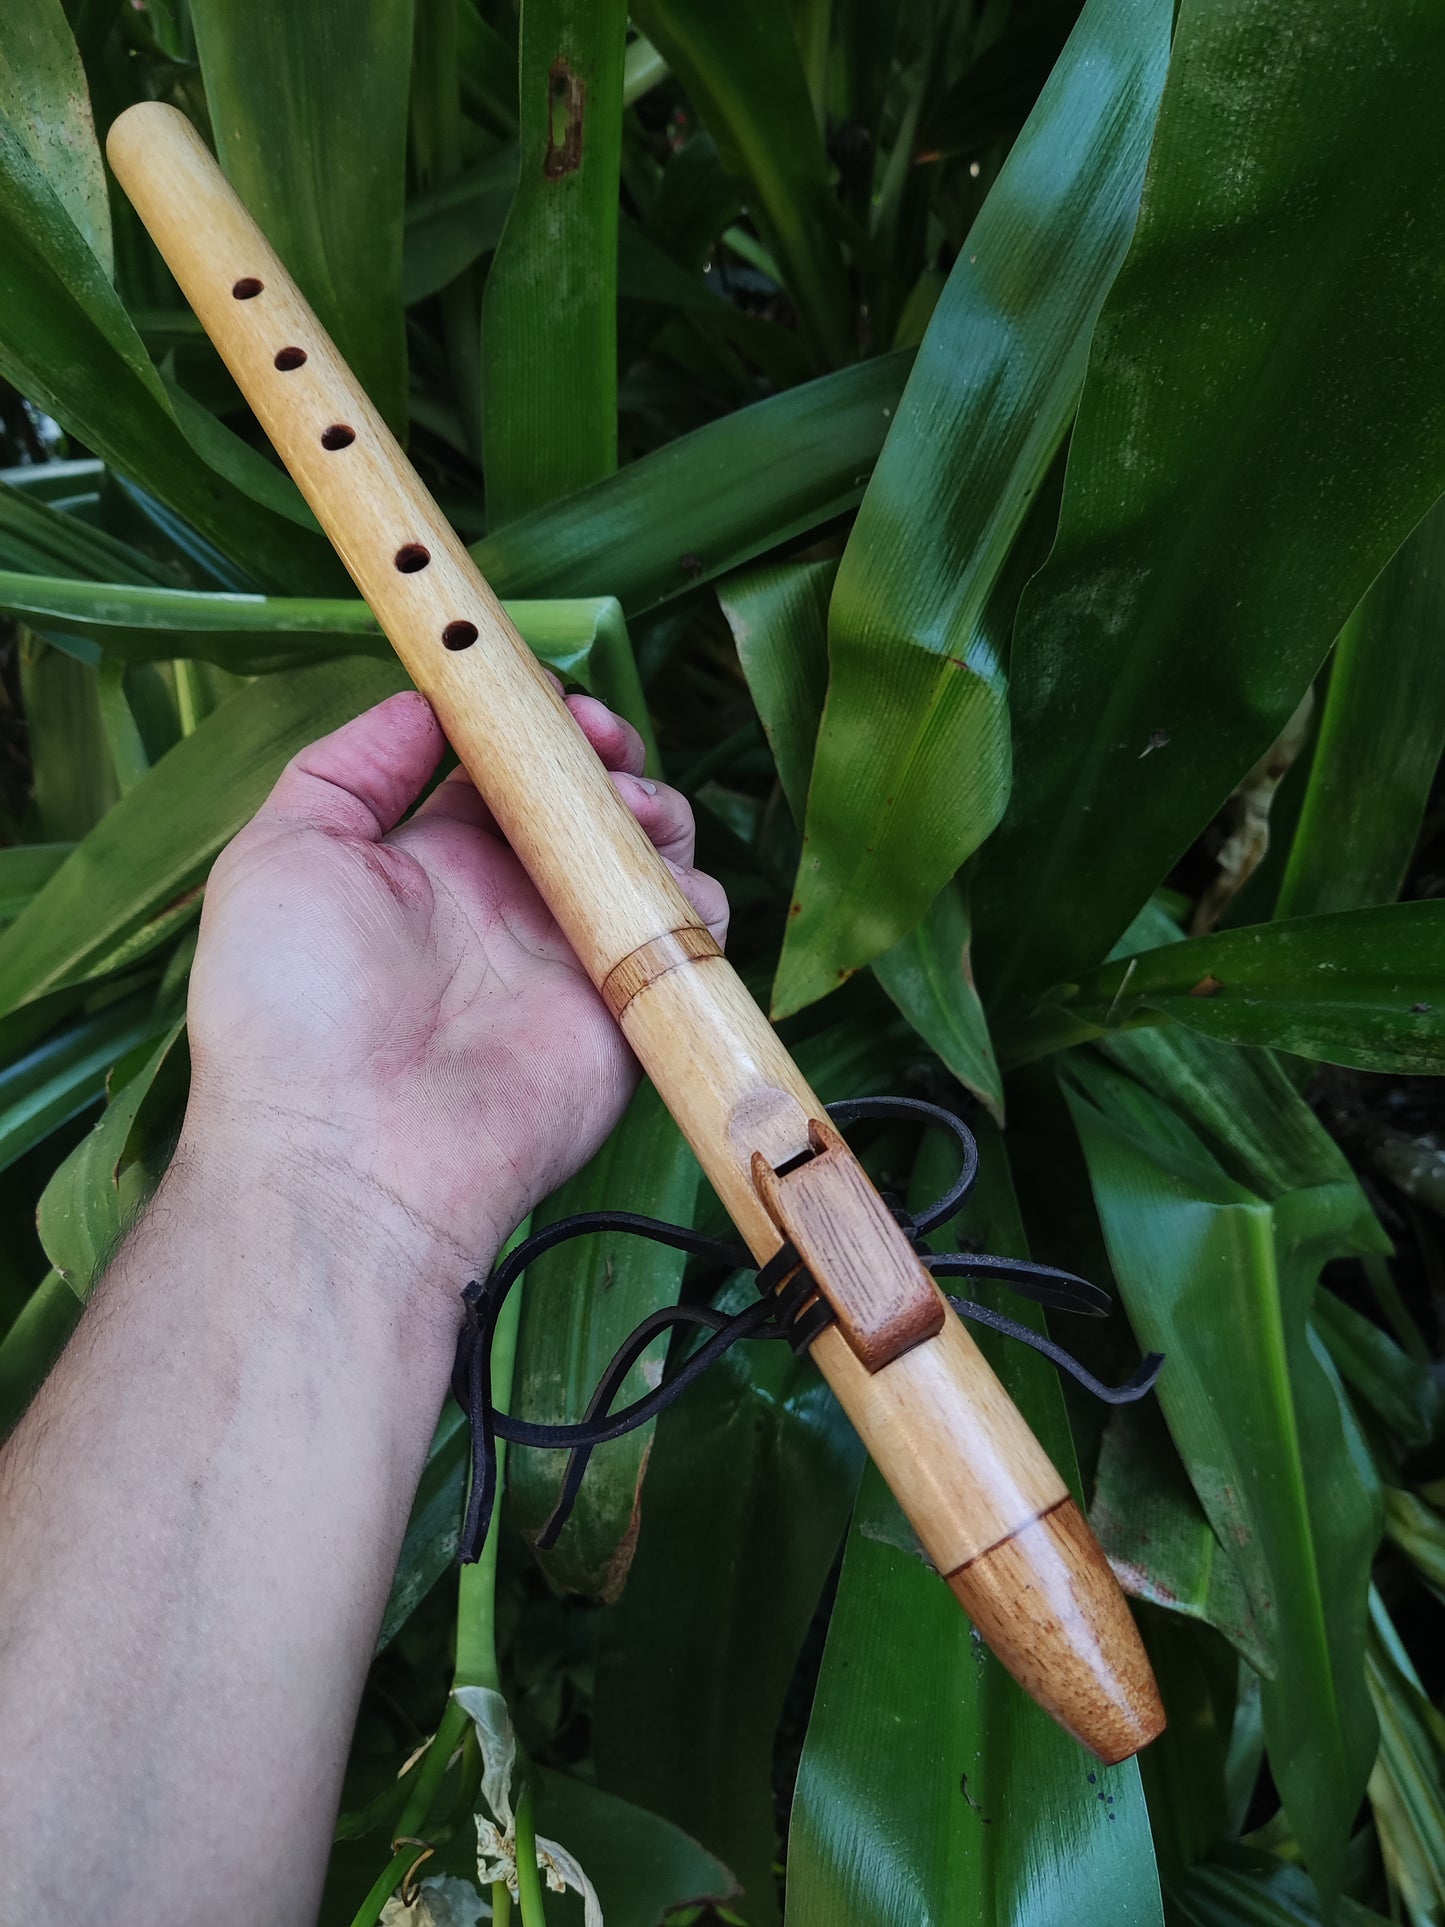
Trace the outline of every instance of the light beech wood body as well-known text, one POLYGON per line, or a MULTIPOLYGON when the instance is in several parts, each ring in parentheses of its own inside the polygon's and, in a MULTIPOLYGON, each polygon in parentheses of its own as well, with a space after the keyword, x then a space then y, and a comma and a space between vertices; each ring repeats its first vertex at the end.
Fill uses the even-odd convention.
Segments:
MULTIPOLYGON (((593 980, 600 987, 756 1258, 766 1262, 782 1241, 754 1182, 755 1153, 775 1168, 809 1149, 809 1122, 826 1117, 821 1104, 631 816, 545 675, 186 118, 171 108, 150 104, 130 108, 111 128, 111 163, 189 301, 593 980), (443 637, 458 624, 476 626, 476 640, 452 648, 443 637), (425 565, 405 572, 395 560, 409 546, 426 551, 425 565), (322 437, 337 427, 351 432, 343 446, 328 447, 322 437)), ((887 1478, 924 1546, 1003 1659, 1043 1705, 1106 1758, 1146 1743, 1164 1722, 1134 1621, 1083 1521, 1059 1541, 1067 1489, 961 1323, 945 1308, 939 1332, 871 1372, 835 1325, 816 1339, 811 1353, 887 1478), (1001 1574, 1025 1602, 1014 1627, 1001 1574)))

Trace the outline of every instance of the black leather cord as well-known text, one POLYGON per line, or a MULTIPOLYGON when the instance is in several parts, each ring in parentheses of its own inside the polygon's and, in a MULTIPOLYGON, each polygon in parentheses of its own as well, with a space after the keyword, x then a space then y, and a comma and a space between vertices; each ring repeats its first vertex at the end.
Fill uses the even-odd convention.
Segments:
MULTIPOLYGON (((534 1424, 497 1411, 491 1395, 491 1359, 497 1321, 512 1285, 543 1253, 572 1238, 610 1230, 644 1238, 723 1264, 731 1271, 753 1268, 745 1246, 637 1214, 602 1210, 562 1218, 529 1237, 462 1293, 465 1313, 452 1379, 453 1394, 470 1421, 473 1471, 459 1544, 458 1561, 470 1564, 480 1556, 496 1501, 496 1440, 570 1453, 559 1498, 535 1543, 544 1550, 554 1545, 573 1508, 593 1450, 653 1418, 740 1339, 784 1339, 801 1353, 832 1320, 834 1314, 788 1243, 755 1273, 760 1300, 732 1316, 708 1306, 676 1305, 654 1311, 635 1328, 609 1362, 579 1423, 534 1424), (638 1357, 665 1331, 690 1326, 711 1335, 653 1390, 615 1414, 610 1408, 638 1357)), ((910 1214, 892 1199, 886 1201, 926 1267, 936 1275, 986 1277, 1046 1305, 1098 1317, 1111 1309, 1110 1295, 1074 1274, 1024 1260, 969 1253, 933 1254, 920 1242, 926 1232, 955 1214, 977 1181, 978 1151, 973 1135, 954 1113, 917 1100, 878 1096, 828 1106, 829 1115, 840 1127, 861 1118, 892 1117, 948 1129, 962 1151, 959 1175, 946 1193, 921 1213, 910 1214)), ((1119 1405, 1142 1397, 1152 1388, 1164 1359, 1151 1353, 1121 1387, 1106 1387, 1060 1346, 1035 1331, 965 1298, 948 1299, 957 1313, 1032 1346, 1104 1401, 1119 1405)))

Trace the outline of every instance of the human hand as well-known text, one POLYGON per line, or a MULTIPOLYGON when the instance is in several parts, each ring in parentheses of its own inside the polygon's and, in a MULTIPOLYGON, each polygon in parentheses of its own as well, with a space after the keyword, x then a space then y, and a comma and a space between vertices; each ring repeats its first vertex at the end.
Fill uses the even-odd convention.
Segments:
MULTIPOLYGON (((481 1263, 532 1207, 590 1158, 620 1117, 639 1073, 622 1035, 464 772, 454 772, 403 822, 441 756, 444 738, 424 697, 408 691, 386 701, 293 758, 261 811, 224 851, 210 874, 188 1004, 194 1083, 180 1150, 191 1155, 209 1136, 273 1158, 369 1215, 421 1233, 464 1262, 481 1263)), ((695 824, 679 792, 640 780, 644 748, 635 730, 591 697, 575 696, 567 704, 641 825, 714 935, 724 936, 728 906, 719 884, 692 869, 695 824)))

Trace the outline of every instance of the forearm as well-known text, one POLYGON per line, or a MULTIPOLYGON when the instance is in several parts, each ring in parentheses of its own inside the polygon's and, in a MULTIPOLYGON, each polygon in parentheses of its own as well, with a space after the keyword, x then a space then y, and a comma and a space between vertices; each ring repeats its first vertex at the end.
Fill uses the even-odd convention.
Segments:
POLYGON ((352 1725, 413 1494, 445 1390, 456 1332, 456 1291, 487 1253, 463 1254, 416 1226, 389 1203, 322 1176, 306 1154, 215 1131, 189 1131, 162 1187, 101 1286, 67 1353, 0 1461, 0 1715, 8 1784, 0 1808, 0 1917, 66 1923, 90 1917, 101 1895, 109 1918, 248 1923, 306 1922, 314 1917, 352 1725))

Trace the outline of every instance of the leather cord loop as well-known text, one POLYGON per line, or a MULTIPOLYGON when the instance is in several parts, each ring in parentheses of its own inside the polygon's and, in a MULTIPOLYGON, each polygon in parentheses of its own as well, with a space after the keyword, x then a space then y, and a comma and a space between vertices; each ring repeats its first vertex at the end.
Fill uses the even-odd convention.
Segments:
MULTIPOLYGON (((472 1471, 458 1551, 459 1563, 475 1562, 485 1542, 497 1499, 497 1439, 534 1448, 564 1450, 570 1455, 557 1502, 535 1541, 541 1551, 554 1545, 575 1504, 593 1450, 652 1420, 738 1341, 779 1338, 804 1352, 834 1318, 826 1300, 788 1243, 755 1272, 758 1302, 731 1316, 705 1304, 664 1306, 641 1321, 609 1361, 579 1422, 532 1423, 497 1411, 491 1392, 491 1363, 497 1320, 512 1286, 543 1254, 576 1237, 612 1231, 640 1237, 725 1266, 730 1272, 755 1268, 745 1246, 638 1214, 600 1209, 557 1220, 524 1240, 462 1294, 465 1315, 452 1376, 452 1392, 470 1422, 472 1471), (611 1408, 634 1364, 659 1336, 689 1329, 709 1335, 647 1394, 616 1413, 611 1408)), ((978 1150, 973 1134, 957 1114, 932 1104, 900 1097, 873 1097, 829 1105, 828 1114, 840 1128, 860 1119, 887 1118, 941 1127, 955 1137, 961 1151, 960 1172, 948 1190, 923 1211, 911 1214, 889 1196, 886 1201, 923 1263, 935 1276, 986 1278, 1054 1309, 1102 1317, 1112 1308, 1109 1294, 1075 1274, 1027 1260, 962 1252, 934 1254, 920 1241, 957 1212, 977 1182, 978 1150)), ((1031 1346, 1107 1404, 1131 1403, 1151 1390, 1164 1359, 1150 1353, 1124 1384, 1109 1388, 1054 1341, 968 1298, 948 1298, 957 1314, 1031 1346)))

